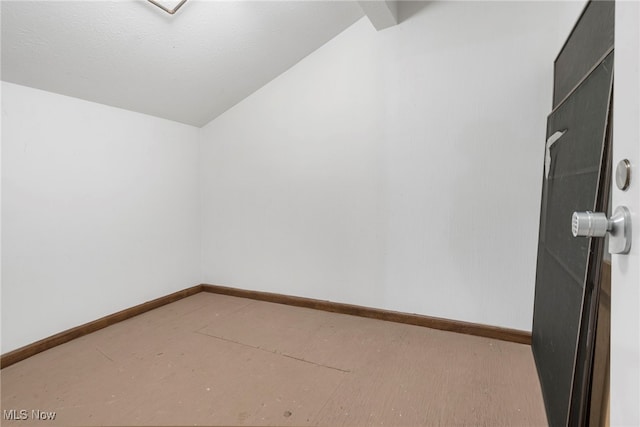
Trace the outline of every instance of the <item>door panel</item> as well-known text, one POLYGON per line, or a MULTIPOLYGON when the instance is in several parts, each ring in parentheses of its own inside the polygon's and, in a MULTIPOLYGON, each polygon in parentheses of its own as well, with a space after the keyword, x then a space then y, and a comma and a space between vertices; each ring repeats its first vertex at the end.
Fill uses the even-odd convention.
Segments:
POLYGON ((599 63, 614 45, 614 12, 615 6, 613 0, 607 1, 597 1, 589 3, 582 13, 576 26, 556 59, 554 65, 554 91, 553 104, 554 108, 572 91, 595 64, 599 63))
POLYGON ((599 243, 583 238, 574 238, 571 233, 571 216, 574 211, 594 211, 603 192, 599 188, 600 174, 605 162, 604 153, 613 78, 613 53, 610 53, 548 117, 547 138, 558 131, 565 131, 564 135, 550 147, 551 160, 548 178, 544 180, 543 187, 532 339, 532 347, 541 383, 549 423, 553 426, 564 426, 569 422, 570 404, 574 380, 586 380, 580 377, 574 378, 581 323, 583 319, 583 303, 586 297, 585 286, 591 264, 602 260, 594 260, 591 254, 596 253, 601 257, 601 249, 595 252, 594 245, 599 243))

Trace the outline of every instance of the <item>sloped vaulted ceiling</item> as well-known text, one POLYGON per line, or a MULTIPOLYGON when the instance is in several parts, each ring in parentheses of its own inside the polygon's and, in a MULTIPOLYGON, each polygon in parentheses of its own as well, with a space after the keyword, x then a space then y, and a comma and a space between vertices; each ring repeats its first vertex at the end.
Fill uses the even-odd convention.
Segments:
MULTIPOLYGON (((2 1, 2 80, 148 114, 201 127, 280 74, 362 17, 363 13, 357 2, 337 1, 204 1, 190 0, 172 17, 147 1, 2 1)), ((173 7, 171 1, 163 1, 169 7, 173 7)))

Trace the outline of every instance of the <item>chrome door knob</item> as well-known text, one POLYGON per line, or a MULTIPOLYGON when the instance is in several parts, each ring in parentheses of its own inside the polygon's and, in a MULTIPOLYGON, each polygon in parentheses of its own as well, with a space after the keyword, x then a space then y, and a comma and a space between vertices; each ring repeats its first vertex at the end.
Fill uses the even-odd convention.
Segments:
POLYGON ((605 213, 581 212, 574 212, 572 216, 572 233, 574 237, 603 237, 610 232, 609 241, 609 252, 613 254, 627 254, 631 246, 631 223, 629 210, 625 206, 620 206, 614 211, 614 215, 608 220, 605 213))
POLYGON ((604 237, 611 228, 610 222, 609 221, 604 213, 595 213, 588 211, 586 212, 574 212, 572 218, 572 233, 574 237, 582 236, 585 237, 604 237))

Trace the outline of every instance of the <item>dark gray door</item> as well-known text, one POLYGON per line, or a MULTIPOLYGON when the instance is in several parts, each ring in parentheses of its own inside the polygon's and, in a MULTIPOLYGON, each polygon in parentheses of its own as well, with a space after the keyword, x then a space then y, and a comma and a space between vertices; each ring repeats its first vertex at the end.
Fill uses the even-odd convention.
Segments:
POLYGON ((599 272, 603 251, 603 239, 574 238, 571 232, 571 216, 574 211, 605 211, 608 191, 608 183, 610 111, 613 80, 613 2, 593 2, 588 5, 556 62, 554 93, 554 108, 547 121, 547 137, 556 140, 548 149, 543 181, 532 341, 532 347, 542 388, 548 418, 550 426, 582 425, 586 417, 588 393, 590 381, 593 338, 592 330, 597 299, 599 272))

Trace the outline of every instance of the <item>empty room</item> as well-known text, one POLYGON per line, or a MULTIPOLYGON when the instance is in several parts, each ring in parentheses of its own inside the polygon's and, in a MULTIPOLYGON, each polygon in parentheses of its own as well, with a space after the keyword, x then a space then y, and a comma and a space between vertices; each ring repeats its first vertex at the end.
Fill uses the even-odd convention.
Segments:
POLYGON ((9 426, 262 426, 640 426, 640 191, 637 168, 640 161, 640 2, 633 0, 573 1, 121 0, 1 0, 1 424, 9 426))

